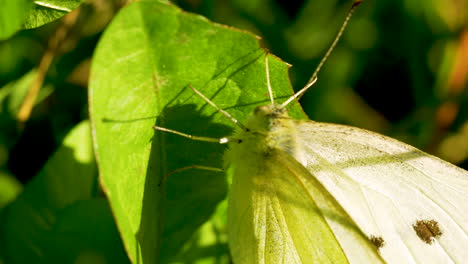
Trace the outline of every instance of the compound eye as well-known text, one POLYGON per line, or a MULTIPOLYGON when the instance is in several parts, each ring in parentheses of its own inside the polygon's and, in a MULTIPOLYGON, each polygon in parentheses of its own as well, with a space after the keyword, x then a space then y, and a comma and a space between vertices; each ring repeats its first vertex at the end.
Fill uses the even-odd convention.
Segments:
POLYGON ((255 106, 254 113, 254 114, 258 114, 262 109, 262 106, 257 106, 256 108, 255 106))
POLYGON ((269 112, 269 107, 267 105, 263 105, 261 106, 257 106, 254 110, 254 114, 259 114, 261 113, 265 115, 265 114, 269 112))

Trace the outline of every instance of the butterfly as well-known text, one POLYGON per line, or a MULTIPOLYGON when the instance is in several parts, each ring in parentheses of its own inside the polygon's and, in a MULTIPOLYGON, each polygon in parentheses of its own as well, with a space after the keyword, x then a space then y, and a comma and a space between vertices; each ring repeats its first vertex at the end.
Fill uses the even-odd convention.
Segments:
MULTIPOLYGON (((234 172, 229 201, 229 243, 234 263, 379 263, 463 263, 468 257, 468 204, 468 172, 451 164, 391 138, 362 129, 348 126, 293 119, 287 115, 286 106, 297 97, 298 93, 279 106, 271 97, 271 105, 257 107, 244 125, 219 108, 240 127, 233 135, 216 141, 230 144, 224 158, 234 172)), ((192 89, 213 106, 218 107, 197 90, 192 89)))
POLYGON ((234 172, 229 199, 228 218, 229 247, 234 264, 265 263, 464 263, 468 257, 468 172, 451 164, 391 138, 362 129, 341 125, 295 120, 288 115, 287 106, 303 94, 315 81, 320 64, 308 85, 281 104, 275 102, 269 79, 268 55, 264 57, 270 104, 257 107, 245 123, 241 123, 193 87, 192 90, 238 126, 233 135, 219 139, 196 137, 161 127, 154 128, 198 140, 216 142, 229 145, 225 155, 226 167, 234 172))

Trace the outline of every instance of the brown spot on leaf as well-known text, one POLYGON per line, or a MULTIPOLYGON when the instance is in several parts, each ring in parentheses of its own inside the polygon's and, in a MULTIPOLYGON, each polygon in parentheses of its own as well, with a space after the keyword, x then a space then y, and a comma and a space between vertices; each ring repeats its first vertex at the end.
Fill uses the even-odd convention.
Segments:
POLYGON ((432 243, 435 239, 440 237, 442 234, 442 232, 437 221, 433 220, 418 220, 414 225, 413 223, 413 228, 415 231, 418 237, 424 242, 428 244, 432 244, 432 243))
POLYGON ((371 242, 377 249, 378 249, 382 248, 385 244, 385 242, 383 238, 379 236, 375 236, 373 235, 369 238, 371 242))

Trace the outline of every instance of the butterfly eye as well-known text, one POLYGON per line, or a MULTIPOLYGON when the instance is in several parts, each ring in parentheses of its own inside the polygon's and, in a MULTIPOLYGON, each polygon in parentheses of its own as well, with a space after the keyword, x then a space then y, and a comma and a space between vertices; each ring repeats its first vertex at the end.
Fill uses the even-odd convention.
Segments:
POLYGON ((255 106, 254 113, 254 114, 258 114, 261 110, 262 106, 257 106, 256 108, 255 106))
POLYGON ((259 114, 268 115, 272 113, 272 109, 271 106, 267 105, 262 105, 264 106, 257 106, 254 110, 254 114, 257 115, 259 114))

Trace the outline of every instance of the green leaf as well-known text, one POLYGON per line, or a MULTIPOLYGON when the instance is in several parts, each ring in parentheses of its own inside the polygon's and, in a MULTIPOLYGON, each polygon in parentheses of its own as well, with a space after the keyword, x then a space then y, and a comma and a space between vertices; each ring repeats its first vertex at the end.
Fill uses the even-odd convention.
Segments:
POLYGON ((38 27, 55 20, 65 15, 70 12, 79 7, 83 0, 36 0, 32 9, 23 24, 23 28, 28 29, 38 27))
POLYGON ((3 210, 0 241, 0 251, 6 263, 100 263, 104 261, 110 263, 126 263, 126 257, 107 203, 104 199, 97 197, 96 180, 97 173, 92 152, 90 131, 88 122, 84 122, 72 130, 64 140, 63 144, 46 164, 39 174, 25 186, 24 190, 17 199, 3 210))
POLYGON ((196 264, 225 263, 231 263, 229 255, 227 254, 228 246, 226 227, 227 211, 227 200, 225 200, 219 204, 213 216, 200 227, 184 245, 182 249, 172 262, 175 263, 192 263, 196 264))
POLYGON ((0 40, 6 39, 13 35, 16 31, 20 30, 23 23, 27 16, 28 16, 29 12, 32 7, 32 0, 0 0, 0 40))
POLYGON ((17 195, 21 192, 22 188, 22 186, 20 182, 14 177, 2 171, 0 171, 0 210, 6 205, 15 199, 17 195))
POLYGON ((9 38, 20 29, 29 29, 41 26, 55 20, 76 9, 84 0, 16 0, 0 0, 0 40, 9 38))
MULTIPOLYGON (((163 176, 178 169, 193 165, 199 165, 223 168, 223 145, 195 141, 162 132, 155 132, 152 126, 156 125, 199 136, 218 137, 229 135, 234 127, 231 121, 207 104, 188 87, 192 85, 241 122, 258 105, 268 102, 264 61, 265 53, 259 46, 258 38, 250 34, 212 23, 200 16, 186 13, 167 3, 155 1, 141 1, 128 6, 121 11, 105 32, 98 45, 92 64, 89 95, 90 109, 95 148, 103 187, 108 197, 129 256, 136 263, 166 263, 179 258, 180 253, 190 242, 203 224, 209 220, 219 202, 225 199, 227 191, 226 177, 221 173, 190 169, 171 174, 162 186, 158 186, 163 176)), ((287 74, 288 66, 276 58, 270 58, 271 81, 276 97, 284 98, 292 93, 287 74)), ((305 118, 296 104, 291 110, 293 117, 305 118)), ((220 246, 213 255, 227 255, 227 247, 220 246)))

